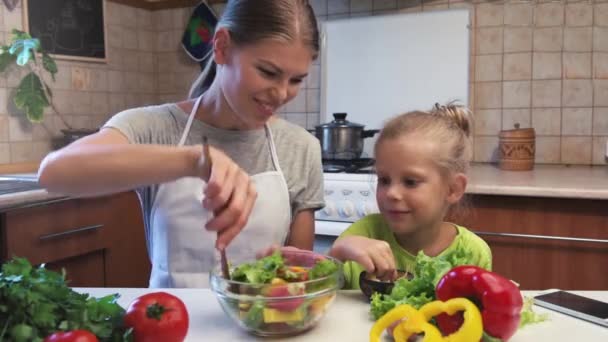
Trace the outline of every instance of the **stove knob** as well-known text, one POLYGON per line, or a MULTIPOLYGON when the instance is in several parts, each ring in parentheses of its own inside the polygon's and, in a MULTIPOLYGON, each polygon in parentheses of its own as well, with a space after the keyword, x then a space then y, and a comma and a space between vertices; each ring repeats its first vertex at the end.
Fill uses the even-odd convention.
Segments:
POLYGON ((335 211, 335 206, 333 202, 331 201, 326 201, 326 204, 322 212, 325 216, 330 217, 334 215, 336 210, 335 211))
POLYGON ((371 214, 379 212, 378 211, 378 209, 370 202, 364 202, 359 206, 358 207, 358 214, 361 218, 371 214))
POLYGON ((339 215, 343 217, 343 218, 347 218, 353 215, 355 210, 354 207, 353 203, 349 201, 343 201, 340 206, 339 209, 339 215))

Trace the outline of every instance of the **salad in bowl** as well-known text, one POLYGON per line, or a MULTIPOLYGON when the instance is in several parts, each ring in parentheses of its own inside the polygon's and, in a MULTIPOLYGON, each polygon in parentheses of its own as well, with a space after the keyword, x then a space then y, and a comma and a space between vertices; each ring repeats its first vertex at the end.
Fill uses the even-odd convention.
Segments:
POLYGON ((283 249, 275 251, 272 255, 240 264, 230 269, 230 279, 225 279, 218 267, 210 275, 211 288, 225 313, 241 327, 254 334, 262 336, 284 336, 297 334, 312 328, 323 316, 335 298, 337 290, 341 288, 343 281, 341 262, 333 258, 308 251, 283 249))

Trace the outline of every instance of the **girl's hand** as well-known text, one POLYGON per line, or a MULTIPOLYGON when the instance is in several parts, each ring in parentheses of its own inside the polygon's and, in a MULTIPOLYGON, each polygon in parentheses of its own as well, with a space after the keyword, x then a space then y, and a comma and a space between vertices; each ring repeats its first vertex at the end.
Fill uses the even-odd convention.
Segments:
POLYGON ((257 197, 257 192, 249 175, 219 149, 209 146, 211 161, 210 175, 207 159, 206 161, 202 152, 202 148, 198 145, 198 159, 196 166, 195 175, 208 182, 204 194, 203 207, 213 212, 215 216, 205 224, 205 229, 218 232, 218 238, 216 242, 216 248, 223 250, 245 226, 257 197))
POLYGON ((396 269, 395 260, 389 244, 385 241, 359 236, 346 236, 337 239, 330 250, 329 255, 343 261, 351 260, 358 263, 365 268, 368 274, 374 274, 381 280, 394 280, 397 274, 396 269))

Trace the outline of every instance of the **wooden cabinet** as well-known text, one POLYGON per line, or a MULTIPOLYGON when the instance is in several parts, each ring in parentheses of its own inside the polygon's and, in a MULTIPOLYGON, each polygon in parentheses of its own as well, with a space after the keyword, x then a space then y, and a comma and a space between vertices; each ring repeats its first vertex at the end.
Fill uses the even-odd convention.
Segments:
POLYGON ((143 220, 139 202, 135 192, 128 192, 100 198, 67 199, 33 205, 0 213, 0 257, 4 261, 14 256, 25 257, 33 264, 46 263, 48 268, 56 270, 65 269, 70 286, 79 287, 147 287, 150 273, 150 265, 146 247, 143 220))
POLYGON ((597 200, 481 195, 471 195, 467 211, 461 216, 452 215, 452 221, 465 226, 474 231, 490 245, 493 255, 493 269, 498 272, 520 283, 522 290, 556 288, 575 290, 608 290, 608 200, 597 200))

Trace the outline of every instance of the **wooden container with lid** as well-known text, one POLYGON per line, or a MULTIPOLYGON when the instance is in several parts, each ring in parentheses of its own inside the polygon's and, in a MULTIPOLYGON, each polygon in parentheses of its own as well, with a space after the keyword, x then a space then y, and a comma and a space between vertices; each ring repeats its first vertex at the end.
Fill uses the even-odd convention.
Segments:
POLYGON ((517 122, 512 130, 502 130, 499 134, 499 168, 504 170, 523 171, 532 170, 534 166, 535 154, 535 132, 534 128, 526 128, 520 129, 517 122))

